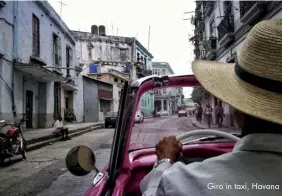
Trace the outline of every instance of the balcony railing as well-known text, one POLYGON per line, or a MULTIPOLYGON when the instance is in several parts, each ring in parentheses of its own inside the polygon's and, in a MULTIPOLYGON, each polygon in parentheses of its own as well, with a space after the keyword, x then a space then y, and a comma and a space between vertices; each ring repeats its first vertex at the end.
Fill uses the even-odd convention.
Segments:
POLYGON ((204 1, 203 4, 203 13, 205 17, 207 16, 211 16, 210 15, 214 7, 215 2, 213 1, 204 1))
POLYGON ((222 20, 220 24, 219 24, 217 28, 218 32, 218 40, 220 45, 224 47, 228 45, 232 40, 233 42, 234 35, 233 37, 234 27, 234 21, 232 16, 228 15, 226 15, 222 20))
POLYGON ((256 22, 262 15, 266 7, 265 8, 264 2, 254 1, 241 1, 239 2, 240 10, 240 15, 241 21, 242 23, 251 24, 256 22))
POLYGON ((216 54, 217 48, 217 41, 215 37, 212 37, 207 40, 205 48, 207 52, 206 57, 206 59, 211 60, 215 60, 216 58, 217 52, 216 54))

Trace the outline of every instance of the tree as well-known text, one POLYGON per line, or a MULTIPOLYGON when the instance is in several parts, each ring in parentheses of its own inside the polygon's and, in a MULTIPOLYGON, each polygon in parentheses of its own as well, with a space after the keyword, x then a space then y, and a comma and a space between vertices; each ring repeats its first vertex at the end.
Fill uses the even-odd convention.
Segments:
POLYGON ((196 103, 200 104, 202 98, 204 94, 204 88, 202 87, 194 87, 193 91, 191 95, 193 96, 191 97, 194 103, 196 103))

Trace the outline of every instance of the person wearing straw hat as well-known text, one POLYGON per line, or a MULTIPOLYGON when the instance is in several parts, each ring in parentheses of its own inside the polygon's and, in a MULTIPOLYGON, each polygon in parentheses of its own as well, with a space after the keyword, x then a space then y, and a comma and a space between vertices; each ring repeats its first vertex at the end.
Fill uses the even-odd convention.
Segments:
POLYGON ((242 130, 242 139, 236 143, 232 152, 216 157, 186 165, 181 162, 175 162, 182 148, 181 144, 177 142, 175 136, 171 136, 163 139, 156 146, 156 153, 159 161, 157 165, 141 182, 140 187, 144 196, 154 195, 161 196, 175 195, 204 196, 222 195, 237 196, 262 195, 275 196, 282 195, 282 183, 281 179, 282 169, 282 20, 266 20, 256 24, 249 33, 245 40, 236 64, 221 63, 214 61, 197 60, 192 63, 192 68, 195 75, 198 80, 204 88, 219 99, 231 105, 235 108, 235 116, 237 123, 242 130), (163 161, 163 159, 170 160, 169 162, 163 161))

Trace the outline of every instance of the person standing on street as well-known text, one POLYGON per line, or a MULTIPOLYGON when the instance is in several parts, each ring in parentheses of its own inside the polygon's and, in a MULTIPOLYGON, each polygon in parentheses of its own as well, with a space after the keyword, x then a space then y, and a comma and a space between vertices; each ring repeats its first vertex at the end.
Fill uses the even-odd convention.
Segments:
POLYGON ((212 120, 212 109, 209 103, 207 105, 206 103, 205 114, 207 119, 208 127, 210 128, 212 120))
POLYGON ((60 118, 59 116, 54 124, 55 131, 54 129, 54 134, 58 136, 62 136, 61 141, 66 140, 64 141, 69 140, 70 140, 72 139, 68 137, 68 128, 63 127, 63 124, 61 116, 60 118))
POLYGON ((219 128, 222 128, 222 126, 224 115, 224 111, 222 106, 222 102, 220 101, 219 100, 215 109, 216 116, 219 128))

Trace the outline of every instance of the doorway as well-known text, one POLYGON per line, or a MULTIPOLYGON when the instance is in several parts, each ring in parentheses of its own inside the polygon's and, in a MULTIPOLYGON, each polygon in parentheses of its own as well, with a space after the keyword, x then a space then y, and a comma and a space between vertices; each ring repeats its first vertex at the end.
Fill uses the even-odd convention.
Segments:
POLYGON ((26 123, 26 127, 32 129, 33 127, 32 123, 33 121, 33 92, 29 90, 26 90, 26 116, 27 120, 26 123))

